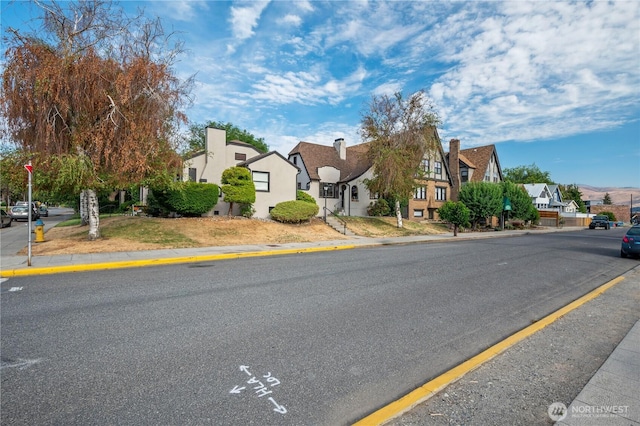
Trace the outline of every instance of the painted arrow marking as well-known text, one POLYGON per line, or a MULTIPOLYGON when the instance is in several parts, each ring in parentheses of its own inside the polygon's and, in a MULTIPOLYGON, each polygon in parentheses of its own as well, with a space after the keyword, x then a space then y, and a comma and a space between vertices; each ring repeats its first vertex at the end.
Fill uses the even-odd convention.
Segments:
POLYGON ((229 392, 233 394, 238 394, 242 392, 242 390, 246 389, 246 387, 244 387, 234 386, 234 388, 229 392))
POLYGON ((240 365, 240 370, 244 372, 248 375, 251 376, 251 372, 250 374, 249 369, 251 367, 242 365, 241 367, 240 365))
POLYGON ((268 399, 277 407, 272 410, 282 414, 286 414, 287 412, 286 408, 284 406, 277 404, 277 402, 271 397, 269 398, 268 399))

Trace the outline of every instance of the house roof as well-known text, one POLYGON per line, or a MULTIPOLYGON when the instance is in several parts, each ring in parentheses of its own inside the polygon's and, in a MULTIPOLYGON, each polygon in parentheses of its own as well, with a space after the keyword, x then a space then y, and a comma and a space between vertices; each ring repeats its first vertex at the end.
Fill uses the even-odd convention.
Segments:
POLYGON ((245 167, 253 163, 270 156, 275 155, 280 158, 285 162, 293 167, 298 170, 300 170, 297 166, 287 160, 286 158, 276 151, 271 151, 251 158, 238 164, 238 166, 245 167))
POLYGON ((490 163, 491 158, 494 153, 500 174, 502 174, 501 168, 499 164, 498 158, 494 144, 489 145, 460 150, 460 160, 464 161, 468 166, 480 171, 482 173, 473 173, 470 179, 472 181, 484 181, 484 176, 490 163))
POLYGON ((340 182, 353 180, 364 173, 372 166, 367 156, 369 144, 365 143, 346 148, 346 159, 341 159, 337 150, 332 146, 320 145, 302 141, 297 144, 289 153, 290 156, 297 154, 303 158, 310 179, 315 180, 320 180, 318 173, 319 168, 330 166, 340 170, 340 182))
POLYGON ((522 186, 527 190, 528 194, 532 197, 539 197, 546 191, 544 190, 549 191, 548 187, 546 183, 538 183, 534 184, 523 184, 522 186))

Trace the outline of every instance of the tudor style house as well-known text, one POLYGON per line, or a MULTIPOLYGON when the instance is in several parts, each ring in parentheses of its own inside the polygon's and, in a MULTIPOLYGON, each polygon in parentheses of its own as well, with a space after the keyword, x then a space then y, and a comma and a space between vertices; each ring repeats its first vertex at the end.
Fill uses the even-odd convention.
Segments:
POLYGON ((494 145, 489 145, 460 150, 460 141, 457 139, 451 139, 447 156, 447 160, 451 174, 452 184, 451 199, 457 202, 460 189, 466 182, 481 182, 481 181, 498 183, 503 180, 502 173, 496 149, 494 145))
MULTIPOLYGON (((251 171, 256 190, 256 200, 253 206, 255 210, 254 217, 267 218, 271 209, 278 203, 296 199, 296 177, 300 170, 281 155, 275 151, 262 154, 252 145, 239 141, 232 141, 226 142, 226 134, 224 130, 208 127, 205 136, 205 150, 194 155, 185 161, 183 167, 183 180, 214 183, 220 185, 223 171, 234 166, 245 167, 251 171)), ((218 202, 208 215, 226 215, 229 210, 229 204, 223 201, 223 194, 221 194, 218 202)), ((238 215, 240 206, 234 206, 233 214, 238 215)))
MULTIPOLYGON (((367 216, 367 207, 377 199, 377 194, 371 194, 365 185, 365 181, 373 177, 372 165, 368 157, 369 144, 365 143, 348 147, 343 139, 335 139, 333 146, 322 145, 306 142, 300 142, 289 152, 288 159, 302 171, 297 177, 297 187, 314 197, 319 207, 319 216, 324 215, 324 208, 351 216, 367 216)), ((409 219, 417 220, 430 219, 438 219, 437 210, 450 196, 451 180, 439 137, 434 127, 434 133, 439 146, 436 152, 429 153, 423 160, 425 179, 416 181, 417 187, 404 215, 409 219)))

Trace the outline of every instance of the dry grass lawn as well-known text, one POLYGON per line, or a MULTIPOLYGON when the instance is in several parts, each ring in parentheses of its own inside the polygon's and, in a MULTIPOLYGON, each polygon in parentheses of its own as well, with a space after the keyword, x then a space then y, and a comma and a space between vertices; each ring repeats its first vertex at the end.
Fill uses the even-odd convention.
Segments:
MULTIPOLYGON (((168 219, 130 216, 113 216, 100 219, 102 239, 94 241, 87 241, 88 228, 84 226, 58 226, 45 230, 45 242, 32 244, 32 255, 43 255, 91 253, 215 246, 228 246, 252 244, 278 244, 349 239, 327 225, 320 219, 314 218, 308 223, 296 225, 280 223, 268 220, 250 219, 239 217, 213 217, 168 219)), ((358 235, 370 237, 382 237, 440 233, 449 231, 442 225, 404 221, 405 228, 400 229, 396 227, 394 218, 348 218, 348 228, 358 235)))

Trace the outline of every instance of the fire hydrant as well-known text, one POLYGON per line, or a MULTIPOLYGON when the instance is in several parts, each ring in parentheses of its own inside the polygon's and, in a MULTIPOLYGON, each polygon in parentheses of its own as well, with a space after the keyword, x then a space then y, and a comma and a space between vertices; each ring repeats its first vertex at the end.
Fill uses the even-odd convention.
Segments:
POLYGON ((35 241, 36 243, 41 242, 45 242, 44 235, 44 222, 40 219, 38 219, 35 223, 35 241))

